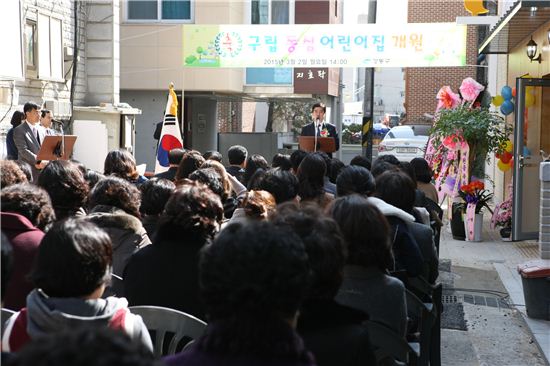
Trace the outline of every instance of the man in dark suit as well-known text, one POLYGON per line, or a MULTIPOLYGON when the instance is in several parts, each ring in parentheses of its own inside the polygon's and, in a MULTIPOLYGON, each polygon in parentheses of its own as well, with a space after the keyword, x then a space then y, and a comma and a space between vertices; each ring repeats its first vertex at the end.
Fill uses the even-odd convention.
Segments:
POLYGON ((227 154, 228 160, 230 165, 226 167, 227 173, 235 177, 242 183, 242 179, 244 174, 248 152, 246 148, 242 146, 238 145, 234 145, 229 148, 227 154))
MULTIPOLYGON (((324 121, 325 116, 326 112, 326 106, 321 103, 317 103, 312 106, 312 122, 304 126, 301 131, 301 136, 333 137, 335 142, 335 151, 339 150, 339 139, 337 131, 334 125, 324 121)), ((332 157, 329 152, 329 157, 332 157)))
POLYGON ((40 125, 45 128, 46 134, 47 135, 59 135, 59 134, 53 127, 52 129, 53 116, 51 111, 46 109, 42 109, 41 112, 40 125))
POLYGON ((38 124, 40 116, 38 105, 32 102, 27 102, 24 106, 24 110, 26 121, 14 129, 14 141, 16 145, 18 153, 18 160, 26 163, 31 166, 32 180, 33 182, 37 182, 40 171, 42 169, 47 165, 48 161, 41 161, 36 159, 38 153, 40 149, 43 140, 46 135, 46 130, 38 124))
POLYGON ((169 168, 167 171, 160 173, 156 174, 155 177, 167 179, 171 181, 174 181, 177 170, 182 159, 184 154, 184 150, 180 148, 177 148, 170 150, 168 154, 169 168))

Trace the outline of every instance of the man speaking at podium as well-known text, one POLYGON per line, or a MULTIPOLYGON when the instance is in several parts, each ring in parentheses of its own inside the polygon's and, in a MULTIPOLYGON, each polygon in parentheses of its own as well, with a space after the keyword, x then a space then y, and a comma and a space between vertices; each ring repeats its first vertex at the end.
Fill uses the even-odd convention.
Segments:
MULTIPOLYGON (((335 144, 335 151, 339 150, 339 139, 337 131, 334 125, 324 121, 325 116, 326 112, 326 106, 321 103, 317 103, 312 106, 312 122, 304 126, 301 131, 301 136, 333 137, 334 138, 335 144)), ((332 157, 330 153, 328 155, 332 157)))

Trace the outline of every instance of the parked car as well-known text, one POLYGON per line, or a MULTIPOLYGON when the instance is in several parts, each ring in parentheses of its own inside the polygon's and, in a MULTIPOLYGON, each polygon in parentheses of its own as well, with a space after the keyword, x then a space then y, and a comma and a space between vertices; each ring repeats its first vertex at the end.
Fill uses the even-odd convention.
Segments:
POLYGON ((409 126, 406 125, 402 126, 397 126, 392 128, 378 145, 378 156, 387 155, 394 155, 401 161, 409 161, 417 157, 423 157, 429 137, 424 135, 416 135, 414 130, 409 126))

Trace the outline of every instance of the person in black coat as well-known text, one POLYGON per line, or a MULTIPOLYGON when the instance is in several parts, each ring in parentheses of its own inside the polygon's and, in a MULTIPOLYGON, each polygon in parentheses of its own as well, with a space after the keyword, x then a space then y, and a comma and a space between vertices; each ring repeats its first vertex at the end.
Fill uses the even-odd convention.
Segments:
POLYGON ((227 173, 233 176, 243 183, 243 178, 245 171, 246 161, 248 156, 248 152, 246 148, 240 145, 234 145, 229 148, 227 152, 227 157, 230 165, 226 167, 227 173))
POLYGON ((273 221, 279 226, 290 226, 303 241, 309 260, 312 276, 307 296, 301 307, 297 325, 298 333, 302 336, 305 345, 314 355, 318 366, 327 366, 376 365, 376 359, 370 343, 368 330, 362 323, 370 318, 365 312, 337 303, 334 299, 342 282, 346 253, 344 241, 336 222, 322 213, 315 204, 302 204, 301 208, 297 203, 289 202, 279 206, 277 213, 273 217, 273 221))
POLYGON ((223 217, 223 208, 220 198, 201 182, 189 182, 177 188, 166 204, 165 209, 159 220, 157 232, 152 245, 145 248, 136 253, 130 258, 123 277, 125 294, 131 306, 140 305, 153 305, 167 307, 184 312, 205 320, 205 311, 202 303, 199 299, 198 264, 200 250, 213 236, 218 230, 223 217))
MULTIPOLYGON (((405 222, 401 221, 397 222, 390 219, 390 223, 394 228, 398 225, 402 235, 408 236, 404 241, 409 242, 414 241, 421 254, 422 259, 420 275, 430 283, 435 283, 438 276, 438 254, 434 243, 432 230, 429 226, 415 222, 405 222)), ((388 203, 408 213, 412 214, 415 200, 415 184, 406 173, 400 172, 386 172, 377 177, 376 182, 376 195, 388 203)), ((396 254, 396 261, 399 257, 398 252, 396 254)), ((399 232, 395 235, 399 237, 399 232)))
POLYGON ((6 137, 7 159, 12 160, 18 160, 18 155, 17 147, 15 144, 13 136, 14 130, 17 127, 25 120, 25 114, 20 111, 15 111, 12 116, 10 123, 11 123, 12 127, 8 132, 6 137))
POLYGON ((169 165, 169 170, 156 174, 154 177, 166 179, 172 181, 174 181, 180 163, 186 150, 180 148, 176 148, 169 151, 168 155, 169 165))
MULTIPOLYGON (((339 150, 339 139, 336 127, 332 124, 324 121, 325 116, 326 112, 326 106, 321 103, 317 103, 312 106, 312 122, 304 126, 301 131, 301 136, 308 136, 329 137, 333 137, 335 142, 335 151, 339 150)), ((328 156, 332 158, 332 156, 329 152, 328 156)))

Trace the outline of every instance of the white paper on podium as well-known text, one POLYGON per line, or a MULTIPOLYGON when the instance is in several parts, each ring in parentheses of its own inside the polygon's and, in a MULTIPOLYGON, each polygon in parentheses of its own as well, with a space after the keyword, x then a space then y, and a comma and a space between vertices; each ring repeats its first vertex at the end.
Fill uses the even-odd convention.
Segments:
POLYGON ((74 158, 82 163, 89 169, 102 173, 104 168, 104 162, 108 152, 108 134, 106 126, 101 121, 93 120, 75 120, 73 124, 73 134, 78 136, 77 142, 74 147, 73 152, 74 158))

